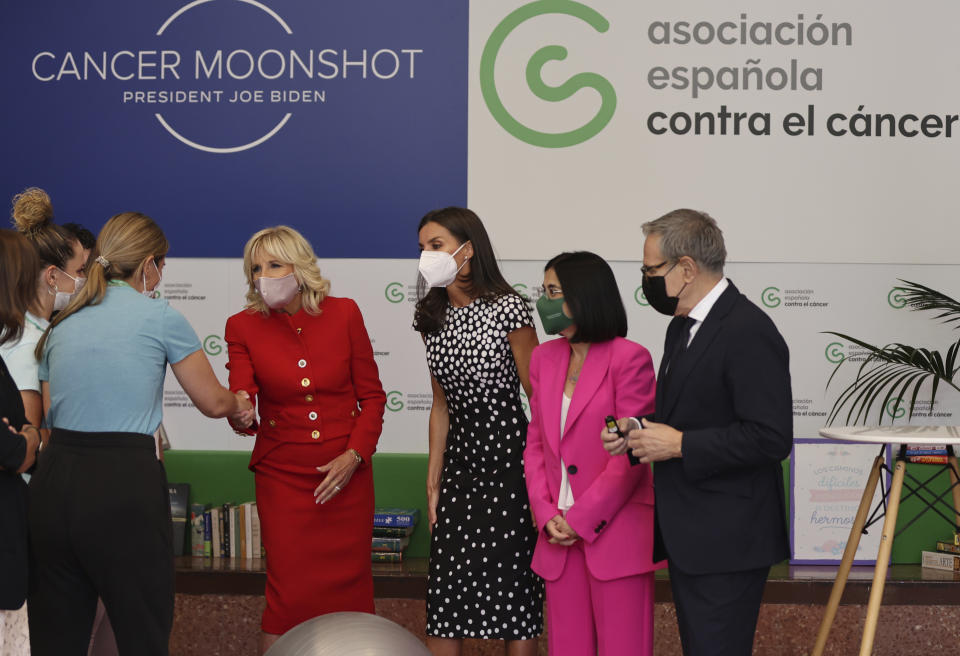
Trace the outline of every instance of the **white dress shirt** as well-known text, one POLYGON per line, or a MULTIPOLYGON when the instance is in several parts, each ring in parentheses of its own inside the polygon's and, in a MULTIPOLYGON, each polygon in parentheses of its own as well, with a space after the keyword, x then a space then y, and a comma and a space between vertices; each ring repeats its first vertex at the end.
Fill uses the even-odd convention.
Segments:
MULTIPOLYGON (((694 319, 694 323, 690 326, 688 342, 686 346, 689 347, 703 322, 716 302, 729 285, 729 281, 725 278, 721 279, 695 306, 688 314, 689 318, 694 319)), ((642 427, 637 419, 631 417, 629 423, 629 430, 638 429, 642 427)))
POLYGON ((689 313, 688 317, 694 319, 695 323, 690 328, 690 335, 687 344, 688 348, 700 326, 705 319, 715 303, 729 285, 727 278, 722 278, 697 304, 689 313))

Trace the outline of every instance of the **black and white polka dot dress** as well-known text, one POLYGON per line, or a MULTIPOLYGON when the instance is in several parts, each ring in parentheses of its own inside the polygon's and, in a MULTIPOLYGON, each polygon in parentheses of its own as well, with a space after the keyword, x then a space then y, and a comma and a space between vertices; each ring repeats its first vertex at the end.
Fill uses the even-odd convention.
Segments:
POLYGON ((492 301, 477 300, 463 308, 448 306, 445 327, 425 336, 428 367, 445 392, 450 420, 437 513, 438 522, 432 533, 427 602, 427 635, 450 638, 487 638, 511 640, 534 638, 542 632, 543 583, 529 568, 536 540, 524 479, 522 456, 525 444, 527 421, 520 399, 517 369, 507 335, 516 329, 533 324, 529 308, 518 296, 506 294, 492 301))

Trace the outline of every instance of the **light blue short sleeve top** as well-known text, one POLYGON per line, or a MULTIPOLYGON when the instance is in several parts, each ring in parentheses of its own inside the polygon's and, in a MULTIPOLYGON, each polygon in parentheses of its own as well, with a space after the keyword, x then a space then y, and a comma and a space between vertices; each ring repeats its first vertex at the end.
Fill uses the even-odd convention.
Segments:
POLYGON ((34 353, 36 346, 48 324, 47 320, 27 312, 25 318, 24 328, 21 338, 15 342, 5 344, 0 347, 0 355, 3 359, 18 389, 22 391, 30 390, 40 393, 39 373, 39 364, 34 353))
POLYGON ((101 304, 86 306, 63 321, 50 332, 39 367, 39 379, 50 383, 51 405, 48 420, 49 426, 76 431, 154 433, 162 420, 162 395, 167 363, 175 364, 201 348, 197 335, 185 318, 164 300, 148 298, 127 285, 111 283, 101 304))

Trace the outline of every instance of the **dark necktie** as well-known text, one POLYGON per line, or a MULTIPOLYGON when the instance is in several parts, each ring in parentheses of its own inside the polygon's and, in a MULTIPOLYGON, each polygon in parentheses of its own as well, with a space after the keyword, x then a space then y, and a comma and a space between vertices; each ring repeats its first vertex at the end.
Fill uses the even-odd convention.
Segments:
POLYGON ((669 380, 670 375, 675 368, 680 358, 686 349, 690 338, 690 332, 692 327, 697 321, 690 317, 685 317, 680 331, 676 338, 671 350, 669 358, 667 362, 667 368, 664 377, 669 380))

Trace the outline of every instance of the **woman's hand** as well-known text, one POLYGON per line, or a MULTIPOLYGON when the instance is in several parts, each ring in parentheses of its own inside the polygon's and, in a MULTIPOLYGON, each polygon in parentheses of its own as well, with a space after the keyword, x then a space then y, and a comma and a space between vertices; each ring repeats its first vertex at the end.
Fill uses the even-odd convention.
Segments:
POLYGON ((345 452, 324 465, 316 468, 319 472, 326 474, 323 480, 314 493, 316 503, 322 504, 331 499, 345 487, 360 464, 354 454, 353 449, 347 449, 345 452))
POLYGON ((40 432, 38 428, 31 424, 24 424, 19 432, 14 428, 5 416, 1 419, 11 433, 22 436, 26 442, 25 454, 23 462, 17 470, 18 473, 22 473, 28 470, 33 466, 41 440, 40 432))
POLYGON ((245 390, 241 390, 236 393, 238 410, 234 414, 229 417, 229 421, 235 428, 246 429, 252 425, 255 415, 255 411, 249 399, 249 395, 245 390))
POLYGON ((429 532, 432 534, 433 528, 437 521, 437 508, 439 496, 439 486, 428 484, 426 493, 427 495, 427 503, 428 525, 429 532))
POLYGON ((561 546, 570 546, 580 539, 580 536, 572 529, 563 516, 557 514, 547 522, 545 529, 550 537, 549 542, 553 544, 558 544, 561 546))
MULTIPOLYGON (((611 432, 605 425, 600 434, 601 443, 606 451, 612 456, 618 456, 628 452, 628 443, 626 437, 622 437, 615 432, 611 432)), ((633 426, 630 417, 617 420, 617 424, 620 431, 624 436, 628 435, 633 426)))

